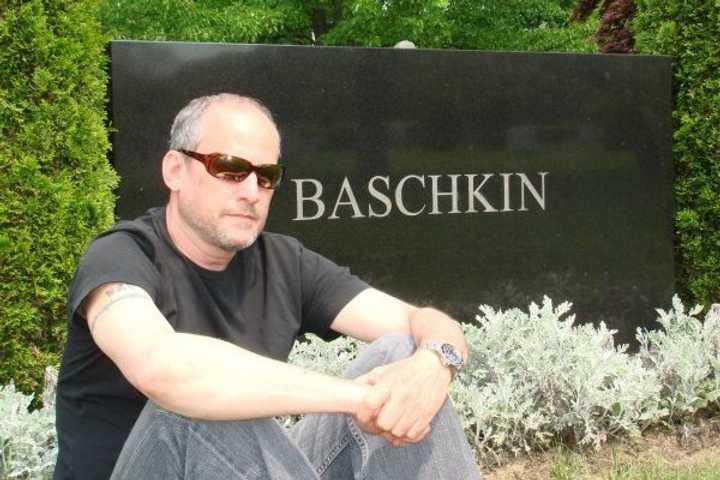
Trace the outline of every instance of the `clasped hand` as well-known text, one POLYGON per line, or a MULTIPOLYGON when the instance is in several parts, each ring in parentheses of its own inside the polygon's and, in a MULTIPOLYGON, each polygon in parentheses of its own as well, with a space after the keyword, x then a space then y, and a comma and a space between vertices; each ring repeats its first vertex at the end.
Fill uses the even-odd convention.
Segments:
POLYGON ((366 432, 382 436, 396 448, 409 443, 418 443, 430 432, 430 423, 445 401, 451 377, 451 371, 441 364, 436 354, 428 350, 419 350, 413 355, 405 359, 377 368, 355 379, 356 382, 364 384, 370 387, 354 417, 357 424, 366 432))

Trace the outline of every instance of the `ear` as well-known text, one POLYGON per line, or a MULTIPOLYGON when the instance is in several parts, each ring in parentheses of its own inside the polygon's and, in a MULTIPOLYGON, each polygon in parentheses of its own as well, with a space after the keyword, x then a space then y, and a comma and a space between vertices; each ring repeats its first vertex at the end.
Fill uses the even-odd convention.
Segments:
POLYGON ((178 152, 174 150, 167 151, 162 160, 162 171, 163 179, 165 184, 172 193, 180 189, 186 171, 186 165, 183 156, 178 152))

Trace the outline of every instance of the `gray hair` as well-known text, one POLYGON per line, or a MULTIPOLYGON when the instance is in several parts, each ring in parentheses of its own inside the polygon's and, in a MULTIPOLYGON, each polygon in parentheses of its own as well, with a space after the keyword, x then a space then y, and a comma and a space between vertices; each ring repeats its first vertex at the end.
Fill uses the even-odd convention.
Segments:
POLYGON ((169 148, 173 150, 185 149, 192 150, 196 148, 200 141, 198 129, 198 123, 204 112, 212 105, 218 103, 235 103, 241 106, 250 106, 255 108, 265 115, 272 124, 278 136, 278 141, 280 145, 280 134, 271 111, 258 99, 251 97, 228 93, 220 93, 213 95, 199 97, 192 100, 178 112, 173 122, 170 133, 169 148))

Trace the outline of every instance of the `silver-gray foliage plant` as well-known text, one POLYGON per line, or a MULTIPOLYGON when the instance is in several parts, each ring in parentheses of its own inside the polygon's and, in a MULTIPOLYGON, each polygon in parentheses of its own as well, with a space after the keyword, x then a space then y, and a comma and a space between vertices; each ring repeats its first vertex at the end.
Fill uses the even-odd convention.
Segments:
MULTIPOLYGON (((590 324, 575 326, 575 315, 569 315, 571 304, 566 302, 556 306, 546 296, 541 305, 531 304, 527 312, 517 309, 503 311, 480 305, 476 325, 463 325, 472 354, 469 364, 459 374, 449 391, 470 441, 485 462, 501 461, 504 457, 547 447, 556 441, 597 447, 610 438, 625 435, 637 435, 648 426, 669 419, 674 420, 708 406, 720 398, 720 306, 716 315, 702 323, 695 316, 701 310, 697 307, 687 314, 678 298, 673 299, 674 309, 669 312, 658 310, 661 330, 637 330, 641 348, 637 355, 628 354, 626 345, 614 345, 614 330, 609 330, 603 322, 597 328, 590 324)), ((289 359, 292 363, 338 375, 361 347, 361 343, 344 338, 328 344, 310 335, 307 342, 299 343, 289 359)), ((290 426, 296 417, 283 422, 290 426)))
POLYGON ((658 309, 658 321, 663 329, 649 330, 638 329, 637 336, 641 346, 637 356, 658 375, 661 388, 661 403, 668 413, 668 420, 676 422, 681 421, 698 411, 713 405, 717 406, 720 398, 720 305, 714 304, 703 322, 698 317, 703 307, 696 306, 687 312, 678 296, 674 296, 671 310, 666 311, 658 309))
POLYGON ((468 367, 460 373, 452 391, 456 406, 462 413, 465 429, 480 455, 491 459, 549 446, 553 442, 561 441, 583 445, 598 446, 612 436, 623 434, 638 434, 643 427, 664 414, 658 403, 659 386, 654 372, 644 368, 640 360, 626 353, 626 345, 614 346, 614 330, 608 330, 603 322, 597 328, 590 324, 575 326, 574 315, 567 315, 572 305, 567 302, 555 307, 546 296, 541 305, 531 304, 527 313, 518 309, 503 311, 486 306, 479 307, 478 326, 465 325, 465 333, 473 353, 468 367))
MULTIPOLYGON (((658 310, 660 330, 637 330, 640 349, 637 355, 627 354, 625 345, 615 346, 613 334, 602 322, 597 328, 589 324, 576 326, 568 302, 555 306, 546 296, 541 305, 531 304, 527 312, 518 309, 500 310, 480 305, 476 325, 463 325, 472 354, 469 364, 458 375, 450 390, 451 397, 459 413, 469 440, 485 463, 504 460, 507 456, 547 447, 556 441, 597 446, 614 436, 639 434, 646 426, 668 420, 682 420, 704 408, 720 406, 720 306, 715 305, 703 322, 698 318, 701 308, 696 307, 687 312, 678 297, 673 297, 673 310, 658 310)), ((46 407, 31 413, 27 410, 32 398, 16 391, 12 384, 0 389, 0 480, 49 478, 57 452, 54 424, 54 406, 48 402, 54 395, 45 395, 46 407)), ((295 345, 290 357, 290 363, 339 376, 363 343, 343 337, 328 344, 311 335, 295 345)), ((282 421, 287 427, 297 421, 297 417, 285 417, 282 421)))
POLYGON ((28 409, 33 398, 18 391, 12 384, 0 387, 0 479, 47 479, 51 478, 57 454, 54 407, 51 403, 40 409, 30 412, 28 409))

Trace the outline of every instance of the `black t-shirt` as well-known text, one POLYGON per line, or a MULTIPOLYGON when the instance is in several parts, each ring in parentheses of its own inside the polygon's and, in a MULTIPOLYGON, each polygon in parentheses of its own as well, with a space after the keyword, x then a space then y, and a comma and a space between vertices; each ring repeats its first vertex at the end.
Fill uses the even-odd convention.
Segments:
POLYGON ((238 252, 223 272, 202 269, 182 255, 173 245, 166 229, 164 209, 158 208, 131 222, 121 222, 94 240, 81 260, 70 288, 68 304, 68 338, 60 370, 56 403, 59 452, 54 479, 108 479, 128 434, 147 399, 128 382, 110 359, 97 347, 90 334, 86 320, 76 312, 87 295, 100 285, 111 282, 120 282, 140 286, 148 292, 159 309, 176 331, 205 335, 226 340, 256 353, 279 360, 286 360, 297 336, 310 331, 326 339, 336 336, 328 328, 340 310, 354 297, 368 286, 344 268, 305 248, 294 238, 263 232, 253 245, 238 252))

